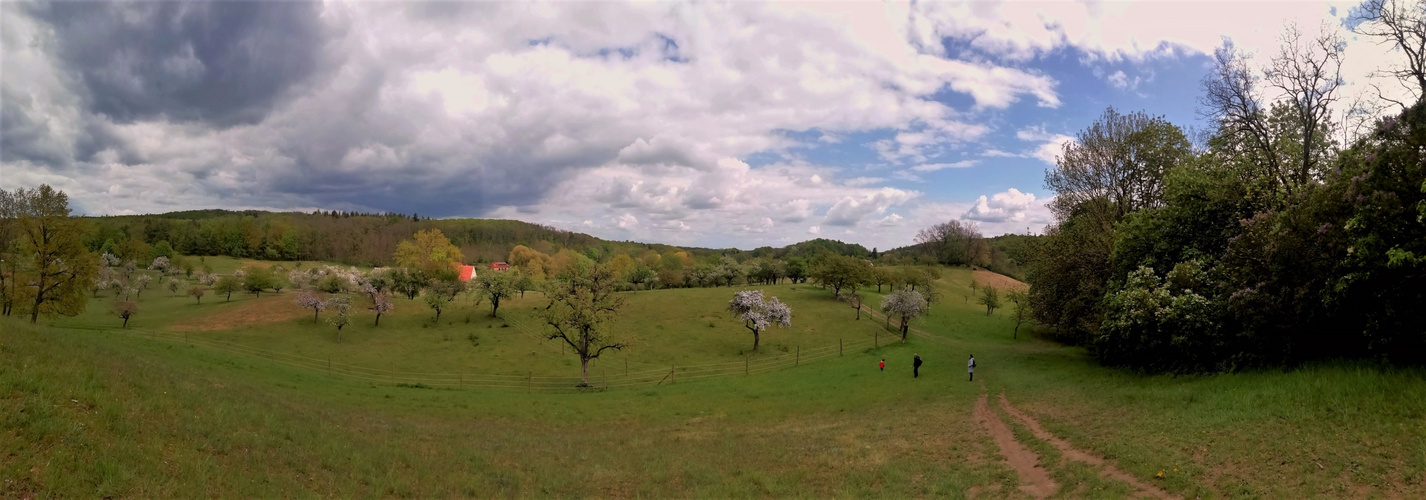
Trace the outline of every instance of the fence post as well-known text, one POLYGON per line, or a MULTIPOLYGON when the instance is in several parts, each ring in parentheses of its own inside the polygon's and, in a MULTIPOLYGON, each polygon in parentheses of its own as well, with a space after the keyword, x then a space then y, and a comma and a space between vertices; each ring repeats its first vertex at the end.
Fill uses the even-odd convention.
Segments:
POLYGON ((745 376, 749 374, 749 358, 746 354, 745 357, 745 376))
POLYGON ((842 339, 839 338, 839 357, 844 355, 843 343, 842 339))
POLYGON ((532 371, 527 374, 527 391, 531 390, 532 388, 532 371))
POLYGON ((670 379, 670 383, 673 384, 676 378, 675 376, 676 370, 676 369, 675 365, 671 365, 670 379))
POLYGON ((879 348, 879 331, 875 331, 874 334, 874 348, 879 348))
POLYGON ((800 364, 800 346, 797 346, 795 361, 795 366, 799 366, 800 364))

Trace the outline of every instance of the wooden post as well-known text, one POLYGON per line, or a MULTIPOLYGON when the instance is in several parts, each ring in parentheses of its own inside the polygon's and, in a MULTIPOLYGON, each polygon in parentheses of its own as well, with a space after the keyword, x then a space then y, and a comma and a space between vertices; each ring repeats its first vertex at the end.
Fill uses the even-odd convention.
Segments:
POLYGON ((676 368, 674 365, 671 365, 670 378, 670 382, 671 384, 675 382, 676 376, 675 378, 676 368))
POLYGON ((842 339, 839 338, 839 357, 844 355, 843 343, 842 339))
POLYGON ((602 368, 600 368, 603 374, 605 384, 604 388, 605 387, 607 390, 608 386, 607 370, 602 368))
POLYGON ((800 346, 798 346, 796 352, 795 362, 795 366, 799 366, 800 364, 800 346))
POLYGON ((874 334, 874 348, 879 348, 879 331, 875 331, 874 334))
POLYGON ((746 354, 745 357, 745 376, 749 374, 749 358, 746 354))
POLYGON ((527 374, 527 391, 532 389, 532 371, 527 374))

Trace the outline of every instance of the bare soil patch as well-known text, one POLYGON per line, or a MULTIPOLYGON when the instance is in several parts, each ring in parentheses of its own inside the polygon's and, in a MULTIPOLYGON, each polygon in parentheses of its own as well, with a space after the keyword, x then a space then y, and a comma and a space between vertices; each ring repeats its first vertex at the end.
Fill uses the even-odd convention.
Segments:
POLYGON ((1057 449, 1065 458, 1082 462, 1092 465, 1100 469, 1100 473, 1105 477, 1127 483, 1136 489, 1135 496, 1141 498, 1145 496, 1161 499, 1171 499, 1175 497, 1153 485, 1143 481, 1119 469, 1113 464, 1100 457, 1073 447, 1069 443, 1047 431, 1036 421, 1010 404, 1003 392, 999 398, 1001 408, 1028 428, 1036 437, 1049 443, 1057 449))
POLYGON ((1028 285, 1012 278, 996 273, 990 271, 978 269, 972 272, 972 278, 978 283, 989 286, 1003 291, 1016 290, 1028 290, 1028 285))
POLYGON ((228 305, 217 312, 182 319, 169 326, 169 330, 191 332, 228 330, 244 326, 282 322, 311 315, 310 310, 302 309, 286 297, 279 295, 275 295, 228 305))
POLYGON ((1029 448, 1017 441, 1009 427, 989 409, 987 402, 988 396, 983 393, 977 401, 974 412, 975 417, 980 424, 992 437, 1006 459, 1007 464, 1017 473, 1022 482, 1019 489, 1034 498, 1047 498, 1059 489, 1043 467, 1038 464, 1039 458, 1029 448))

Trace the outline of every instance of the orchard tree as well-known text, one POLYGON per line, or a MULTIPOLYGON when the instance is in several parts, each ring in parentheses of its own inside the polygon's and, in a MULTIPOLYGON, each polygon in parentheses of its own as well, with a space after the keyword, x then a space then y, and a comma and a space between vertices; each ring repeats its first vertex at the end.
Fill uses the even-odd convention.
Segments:
POLYGON ((22 297, 28 299, 31 324, 41 316, 51 317, 55 315, 75 316, 84 309, 87 298, 86 292, 99 268, 98 258, 83 245, 83 222, 70 216, 67 195, 44 184, 35 189, 18 189, 4 193, 3 208, 6 229, 17 241, 8 242, 3 260, 10 260, 10 289, 6 294, 6 314, 10 305, 22 297), (26 289, 20 290, 16 285, 23 284, 26 289))
POLYGON ((167 271, 170 268, 171 264, 169 257, 165 256, 159 256, 154 259, 148 267, 149 270, 154 270, 163 273, 167 271))
POLYGON ((197 304, 201 304, 201 299, 205 293, 205 289, 202 287, 197 285, 193 285, 188 289, 187 294, 195 298, 197 304))
POLYGON ((833 289, 834 296, 840 297, 843 289, 855 290, 870 280, 871 266, 864 260, 849 256, 833 255, 826 258, 823 263, 815 268, 812 277, 822 284, 833 289))
POLYGON ((1008 299, 1013 303, 1013 312, 1012 316, 1016 325, 1012 335, 1013 340, 1018 338, 1018 328, 1025 322, 1031 320, 1031 307, 1027 291, 1013 290, 1006 294, 1008 299))
POLYGON ((275 280, 270 269, 259 267, 254 267, 247 270, 243 278, 242 286, 244 290, 259 297, 262 290, 274 287, 275 280))
POLYGON ((171 278, 167 283, 167 287, 174 296, 182 285, 179 280, 175 278, 171 278))
POLYGON ((145 274, 141 274, 132 279, 136 289, 136 295, 141 295, 141 291, 146 290, 147 285, 152 281, 152 276, 145 274))
POLYGON ((297 295, 295 300, 296 304, 305 309, 312 309, 314 312, 314 323, 319 322, 319 314, 327 307, 327 302, 320 297, 312 290, 304 290, 297 295))
POLYGON ((899 330, 901 334, 903 343, 907 342, 910 320, 928 313, 928 308, 924 296, 919 292, 906 288, 902 288, 884 297, 880 308, 887 316, 888 320, 893 315, 899 316, 899 330))
POLYGON ((433 321, 438 322, 443 310, 453 299, 436 287, 431 287, 426 290, 422 296, 424 303, 433 310, 435 311, 435 317, 433 321))
POLYGON ((624 276, 625 280, 634 285, 634 289, 636 292, 641 284, 650 282, 657 276, 651 267, 642 262, 638 262, 631 267, 624 276))
POLYGON ((496 317, 501 300, 513 296, 517 290, 517 282, 521 278, 514 273, 508 271, 500 272, 486 272, 477 278, 475 285, 477 292, 483 297, 489 299, 492 306, 491 317, 496 317))
POLYGON ((379 326, 379 321, 382 315, 394 311, 394 304, 384 292, 377 291, 371 294, 372 305, 368 308, 375 313, 375 319, 374 326, 379 326))
POLYGON ((518 268, 513 271, 514 277, 512 282, 516 290, 520 293, 520 297, 523 298, 525 292, 534 288, 535 286, 534 280, 530 272, 523 268, 518 268))
POLYGON ((241 283, 237 277, 229 275, 219 278, 213 286, 214 293, 225 294, 225 301, 230 301, 232 293, 236 292, 242 288, 241 283))
POLYGON ((545 296, 550 299, 542 314, 546 323, 553 331, 546 338, 550 340, 561 339, 579 356, 581 364, 581 386, 588 386, 588 365, 590 360, 597 359, 606 349, 621 350, 627 345, 607 330, 608 325, 618 313, 624 303, 623 298, 616 293, 620 279, 604 266, 594 265, 570 273, 567 279, 548 281, 545 296))
POLYGON ((754 337, 753 350, 757 350, 760 342, 760 333, 772 326, 790 327, 791 315, 791 308, 774 297, 765 301, 762 290, 746 290, 737 292, 734 298, 728 304, 728 310, 745 322, 745 328, 751 331, 754 337))
POLYGON ((846 299, 851 306, 856 309, 856 320, 859 320, 863 305, 863 297, 857 292, 854 291, 846 295, 846 299))
POLYGON ((131 301, 117 301, 112 305, 114 313, 123 319, 123 328, 127 328, 127 323, 131 317, 137 313, 139 309, 137 302, 131 301))
POLYGON ((350 303, 350 299, 344 296, 335 296, 327 300, 326 308, 332 309, 335 313, 329 317, 328 322, 337 328, 337 342, 341 344, 341 330, 350 320, 349 315, 350 303))
POLYGON ((987 308, 987 315, 991 315, 995 309, 1001 306, 998 289, 987 285, 982 287, 981 293, 978 299, 978 304, 985 305, 987 308))

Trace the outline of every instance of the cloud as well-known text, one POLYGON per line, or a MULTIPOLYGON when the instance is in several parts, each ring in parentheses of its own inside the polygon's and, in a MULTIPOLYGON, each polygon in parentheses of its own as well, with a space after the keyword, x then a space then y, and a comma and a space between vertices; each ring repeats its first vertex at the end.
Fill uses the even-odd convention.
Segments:
POLYGON ((808 228, 807 234, 814 235, 818 235, 822 232, 820 226, 812 226, 808 228))
POLYGON ((1121 70, 1120 70, 1106 77, 1106 81, 1116 88, 1123 90, 1136 90, 1141 82, 1141 77, 1135 76, 1132 80, 1121 70))
POLYGON ((851 226, 857 224, 865 217, 871 214, 883 213, 891 206, 907 202, 916 195, 914 193, 891 188, 882 188, 881 190, 858 197, 850 196, 844 197, 826 211, 824 224, 836 226, 851 226))
POLYGON ((754 224, 750 225, 742 225, 742 231, 753 233, 765 233, 772 229, 774 225, 772 219, 764 216, 761 220, 754 224))
POLYGON ((1022 154, 1021 156, 1037 158, 1050 165, 1055 165, 1058 157, 1063 151, 1064 144, 1075 141, 1074 137, 1067 135, 1047 132, 1043 127, 1029 127, 1017 131, 1017 138, 1029 142, 1040 142, 1038 146, 1022 154))
POLYGON ((615 221, 618 227, 622 229, 631 229, 637 227, 639 224, 637 217, 626 213, 626 214, 619 216, 615 221))
POLYGON ((982 195, 976 201, 963 215, 964 219, 987 222, 1019 222, 1025 219, 1026 212, 1034 206, 1036 199, 1035 195, 1021 192, 1014 187, 1004 192, 995 194, 989 197, 982 195))
POLYGON ((973 166, 977 163, 976 160, 963 160, 958 162, 948 163, 921 164, 911 169, 918 172, 932 172, 947 169, 967 168, 973 166))

